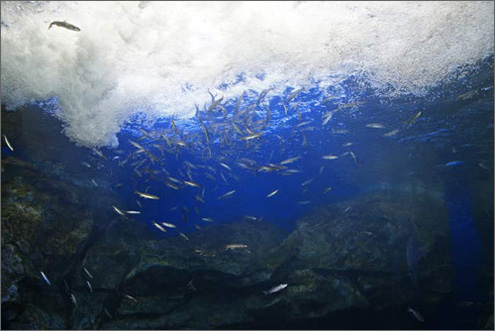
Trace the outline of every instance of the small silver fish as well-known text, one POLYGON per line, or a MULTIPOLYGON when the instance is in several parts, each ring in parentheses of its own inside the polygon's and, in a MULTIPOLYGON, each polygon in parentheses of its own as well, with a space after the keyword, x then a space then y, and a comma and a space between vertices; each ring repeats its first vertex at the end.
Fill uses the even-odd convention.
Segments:
POLYGON ((137 302, 139 301, 135 298, 127 294, 126 293, 125 297, 135 302, 137 302))
POLYGON ((83 269, 87 276, 91 279, 93 278, 93 277, 88 270, 84 267, 83 269))
POLYGON ((232 170, 227 164, 220 162, 220 165, 225 168, 229 170, 229 171, 233 171, 232 170))
POLYGON ((230 244, 225 246, 225 250, 229 250, 242 249, 249 247, 248 246, 244 244, 230 244))
POLYGON ((5 141, 7 145, 12 152, 14 151, 14 149, 7 138, 7 136, 5 135, 3 135, 5 141))
POLYGON ((112 315, 110 314, 106 308, 104 308, 104 311, 107 316, 111 319, 112 319, 112 315))
POLYGON ((277 193, 278 193, 279 190, 274 190, 274 191, 267 195, 267 197, 271 197, 275 195, 277 193))
POLYGON ((114 206, 112 206, 115 211, 120 215, 123 216, 125 215, 124 212, 123 212, 118 208, 114 206))
POLYGON ((155 227, 156 227, 161 231, 165 233, 167 232, 166 229, 161 226, 155 222, 152 222, 155 227))
POLYGON ((284 289, 289 285, 287 284, 281 284, 279 285, 274 287, 266 291, 263 291, 264 294, 267 295, 275 293, 280 291, 284 289))
POLYGON ((230 191, 216 198, 219 199, 224 199, 229 197, 233 195, 233 194, 237 191, 234 190, 230 191))
POLYGON ((389 137, 394 135, 398 133, 399 131, 399 129, 395 129, 393 130, 388 132, 383 135, 383 137, 389 137))
POLYGON ((73 303, 76 308, 78 307, 77 301, 74 295, 75 294, 70 294, 70 298, 72 303, 73 303))
POLYGON ((135 193, 142 197, 148 199, 152 199, 157 200, 160 198, 157 196, 146 193, 144 193, 137 191, 135 191, 135 193))
POLYGON ((385 125, 384 125, 380 123, 370 123, 366 125, 366 127, 371 128, 377 129, 381 129, 385 128, 385 125))
POLYGON ((93 290, 91 285, 89 281, 86 281, 87 284, 89 289, 90 293, 93 293, 93 290))
POLYGON ((51 283, 47 277, 44 273, 45 272, 41 271, 41 274, 43 278, 48 285, 51 285, 51 283))
POLYGON ((411 313, 418 321, 423 322, 424 322, 424 319, 422 315, 418 312, 410 307, 408 307, 407 311, 411 313))

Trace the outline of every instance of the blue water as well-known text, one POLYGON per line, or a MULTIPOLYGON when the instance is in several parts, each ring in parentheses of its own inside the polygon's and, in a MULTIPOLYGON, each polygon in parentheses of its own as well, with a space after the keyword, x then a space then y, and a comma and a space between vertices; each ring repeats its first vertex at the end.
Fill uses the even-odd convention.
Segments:
MULTIPOLYGON (((297 220, 316 207, 340 202, 367 192, 382 189, 407 192, 412 177, 421 179, 426 186, 423 193, 435 198, 436 181, 447 183, 438 195, 443 196, 449 214, 456 287, 454 296, 435 313, 428 312, 425 327, 466 329, 477 325, 479 309, 461 310, 455 304, 465 301, 480 303, 488 301, 488 296, 478 285, 478 273, 487 262, 472 215, 475 186, 468 184, 473 177, 479 177, 486 181, 493 180, 493 75, 477 73, 470 78, 468 87, 462 82, 438 87, 425 97, 402 97, 398 99, 381 99, 370 89, 363 89, 351 78, 345 85, 345 93, 340 99, 322 103, 323 96, 332 91, 321 91, 315 88, 302 91, 291 103, 300 102, 299 110, 291 109, 287 117, 281 102, 297 88, 290 87, 283 96, 266 94, 271 112, 268 120, 265 106, 257 106, 253 121, 267 120, 266 130, 262 137, 247 144, 235 138, 235 131, 230 127, 221 135, 214 135, 213 125, 230 121, 237 99, 224 104, 229 114, 226 119, 221 111, 203 119, 213 139, 207 142, 196 119, 175 120, 181 139, 190 145, 170 153, 153 144, 160 144, 168 149, 164 140, 155 141, 145 136, 139 129, 151 133, 166 130, 172 136, 174 131, 170 118, 165 118, 150 127, 144 126, 137 118, 126 125, 118 135, 120 146, 116 149, 100 148, 103 157, 93 150, 77 147, 62 134, 61 124, 50 114, 51 110, 35 104, 25 108, 25 130, 38 127, 36 123, 43 123, 46 129, 39 129, 41 139, 46 139, 45 150, 37 151, 22 139, 11 141, 16 149, 13 153, 2 142, 2 158, 14 156, 30 160, 48 171, 55 171, 53 165, 63 165, 64 176, 72 176, 90 185, 95 180, 94 190, 110 190, 118 195, 121 210, 141 210, 142 214, 129 216, 132 220, 145 224, 161 238, 177 236, 177 231, 161 232, 153 226, 153 221, 175 223, 183 234, 191 234, 201 228, 241 220, 247 215, 262 219, 288 231, 295 229, 297 220), (267 172, 244 169, 237 164, 245 158, 255 161, 257 167, 300 156, 299 160, 286 166, 299 172, 289 175, 281 175, 282 171, 267 172), (169 177, 197 182, 202 188, 183 186, 178 191, 166 186, 169 177), (326 126, 322 127, 322 114, 337 109, 339 105, 360 102, 336 113, 326 126), (129 141, 138 142, 158 159, 150 163, 129 141), (160 196, 160 201, 141 199, 136 195, 135 190, 160 196), (475 98, 459 101, 458 96, 475 88, 480 91, 475 98), (220 200, 216 198, 232 190, 236 193, 230 198, 220 200), (381 123, 386 129, 375 129, 365 126, 371 123, 381 123), (338 160, 323 160, 321 155, 339 155, 338 160), (413 124, 405 125, 418 111, 422 113, 413 124), (396 128, 401 128, 397 135, 382 136, 396 128), (203 190, 205 203, 199 202, 194 195, 202 195, 203 190), (202 221, 203 217, 214 217, 213 224, 202 221), (134 169, 142 159, 146 160, 135 173, 134 169), (272 197, 266 196, 275 189, 279 192, 272 197), (220 162, 227 164, 233 171, 220 166, 220 162), (216 179, 207 178, 206 173, 213 175, 216 179), (452 312, 462 312, 453 318, 452 312), (330 192, 322 193, 329 186, 330 192), (315 127, 306 131, 300 129, 315 127)), ((260 91, 249 91, 245 103, 254 103, 260 95, 260 91)), ((493 57, 483 62, 482 67, 493 73, 493 57)), ((109 205, 107 212, 109 220, 117 216, 109 205)))

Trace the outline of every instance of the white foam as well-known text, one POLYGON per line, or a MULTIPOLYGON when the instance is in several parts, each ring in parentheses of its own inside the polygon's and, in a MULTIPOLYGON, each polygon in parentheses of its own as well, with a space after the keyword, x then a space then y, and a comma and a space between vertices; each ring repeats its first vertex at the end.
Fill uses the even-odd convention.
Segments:
POLYGON ((79 145, 91 147, 118 144, 116 137, 123 123, 138 111, 145 111, 151 119, 174 114, 185 119, 194 115, 196 102, 201 105, 210 100, 207 90, 225 83, 234 83, 241 73, 246 80, 217 93, 228 98, 237 96, 245 89, 261 90, 274 86, 279 88, 271 93, 279 93, 287 86, 300 87, 318 80, 322 89, 353 73, 365 71, 374 87, 391 86, 400 91, 418 93, 444 79, 459 66, 473 63, 493 54, 494 2, 185 2, 2 2, 2 20, 9 28, 2 27, 1 50, 2 101, 12 107, 27 101, 58 96, 62 111, 58 115, 65 124, 66 134, 79 145), (47 30, 49 23, 56 20, 65 20, 81 28, 80 33, 57 27, 47 30), (264 75, 264 80, 255 78, 264 75))

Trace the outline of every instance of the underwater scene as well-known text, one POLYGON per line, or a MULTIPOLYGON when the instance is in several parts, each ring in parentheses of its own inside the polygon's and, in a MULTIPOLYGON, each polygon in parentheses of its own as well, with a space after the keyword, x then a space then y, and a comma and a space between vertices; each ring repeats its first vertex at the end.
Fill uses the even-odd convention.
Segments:
POLYGON ((1 1, 1 329, 151 329, 376 329, 494 329, 494 2, 307 2, 1 1))

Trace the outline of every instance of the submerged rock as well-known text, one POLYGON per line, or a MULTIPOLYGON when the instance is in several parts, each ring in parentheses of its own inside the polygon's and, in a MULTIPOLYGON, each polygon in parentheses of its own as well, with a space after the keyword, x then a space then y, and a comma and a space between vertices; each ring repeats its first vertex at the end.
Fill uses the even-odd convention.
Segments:
POLYGON ((349 312, 390 310, 414 302, 416 308, 437 303, 452 291, 453 274, 447 213, 439 201, 417 196, 373 192, 336 204, 318 207, 299 220, 295 229, 289 233, 266 222, 246 220, 223 224, 214 224, 187 235, 188 240, 180 236, 166 236, 137 221, 119 216, 108 207, 117 204, 111 196, 100 195, 97 200, 91 200, 88 188, 39 171, 35 165, 25 164, 12 160, 2 162, 9 174, 2 186, 2 310, 5 328, 88 329, 154 329, 287 328, 296 321, 319 321, 325 326, 349 312), (51 286, 43 281, 39 271, 44 271, 51 281, 51 286), (287 283, 271 293, 267 291, 287 283))

